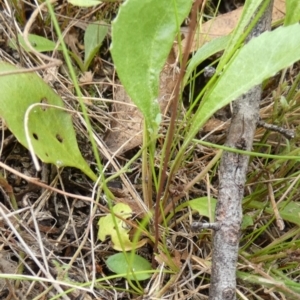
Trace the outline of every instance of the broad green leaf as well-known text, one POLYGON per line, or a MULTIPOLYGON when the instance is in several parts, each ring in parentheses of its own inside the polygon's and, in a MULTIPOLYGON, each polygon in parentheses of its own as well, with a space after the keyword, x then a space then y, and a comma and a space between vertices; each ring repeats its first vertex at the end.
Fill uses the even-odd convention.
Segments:
POLYGON ((87 70, 92 60, 97 52, 98 52, 101 45, 108 31, 108 25, 104 23, 95 23, 89 24, 85 32, 84 39, 85 52, 84 65, 85 71, 87 70))
MULTIPOLYGON (((125 222, 117 217, 109 214, 104 217, 101 217, 98 222, 99 229, 98 232, 98 238, 103 242, 109 235, 113 244, 113 248, 118 251, 123 251, 123 250, 127 251, 138 248, 144 245, 148 240, 144 239, 136 243, 132 243, 129 238, 129 233, 130 229, 125 222), (117 225, 117 229, 116 227, 115 223, 117 225)), ((113 214, 117 214, 125 219, 130 218, 132 214, 132 210, 127 204, 121 203, 117 203, 113 208, 113 214)))
MULTIPOLYGON (((36 51, 41 52, 53 51, 56 47, 56 43, 43 37, 36 35, 32 34, 28 34, 28 39, 32 46, 36 51)), ((18 40, 20 44, 25 51, 30 52, 30 50, 25 42, 24 37, 23 39, 22 35, 18 34, 18 40)), ((17 49, 17 44, 16 39, 13 39, 9 41, 9 46, 14 49, 17 49)), ((55 49, 57 50, 63 50, 60 46, 55 49)))
POLYGON ((187 145, 209 118, 219 109, 231 102, 254 86, 261 83, 264 80, 274 75, 280 70, 289 66, 300 59, 300 25, 297 24, 285 27, 281 27, 271 32, 265 32, 258 37, 253 39, 243 47, 226 67, 210 93, 208 93, 202 101, 193 121, 194 126, 192 126, 185 139, 183 149, 187 145))
POLYGON ((61 99, 39 76, 34 73, 22 73, 6 75, 1 73, 9 71, 20 71, 21 69, 7 63, 0 62, 0 84, 1 96, 0 115, 5 121, 8 127, 22 145, 28 148, 28 142, 25 135, 24 122, 25 114, 30 105, 37 104, 29 113, 28 124, 28 128, 31 142, 35 153, 41 160, 47 163, 53 163, 58 167, 62 167, 66 166, 75 167, 81 170, 92 179, 96 181, 97 177, 92 171, 87 163, 83 158, 79 150, 77 143, 71 115, 67 112, 63 110, 64 106, 61 99), (61 109, 46 106, 47 104, 61 107, 61 109))
POLYGON ((172 1, 166 0, 127 0, 120 8, 118 15, 112 26, 112 44, 111 51, 114 63, 119 77, 126 91, 133 101, 141 111, 146 121, 149 130, 156 132, 160 118, 160 112, 157 99, 159 91, 159 76, 165 62, 170 52, 175 36, 179 29, 182 22, 189 13, 193 0, 176 0, 172 1))
POLYGON ((210 218, 210 212, 211 212, 213 216, 213 220, 212 221, 214 220, 215 207, 216 207, 217 200, 213 198, 210 198, 210 200, 206 197, 202 197, 192 200, 188 201, 187 204, 189 206, 194 210, 195 210, 201 215, 210 218), (209 203, 210 205, 210 210, 209 207, 209 203))
POLYGON ((294 24, 300 21, 300 1, 298 0, 286 0, 286 14, 284 24, 286 26, 294 24))
POLYGON ((117 274, 119 274, 123 277, 127 278, 129 280, 136 280, 140 281, 148 279, 151 277, 151 272, 148 272, 152 270, 151 265, 147 260, 140 256, 136 254, 134 254, 132 261, 129 267, 128 262, 131 257, 128 253, 126 258, 126 254, 122 253, 118 253, 109 257, 106 261, 107 267, 112 271, 117 274), (137 271, 146 271, 143 273, 135 273, 135 272, 139 272, 137 271), (130 271, 130 269, 134 271, 134 275, 130 271))
POLYGON ((296 202, 289 202, 287 205, 286 201, 282 201, 279 205, 279 209, 280 215, 285 221, 293 223, 299 226, 300 226, 300 203, 296 202))
POLYGON ((68 0, 68 2, 75 6, 85 7, 89 7, 101 4, 104 1, 92 0, 68 0))
POLYGON ((193 56, 190 61, 186 70, 186 71, 184 79, 184 84, 185 86, 189 78, 192 73, 197 67, 199 65, 205 60, 220 51, 224 50, 229 40, 230 40, 230 36, 225 36, 218 38, 211 41, 207 43, 199 49, 197 51, 193 56))

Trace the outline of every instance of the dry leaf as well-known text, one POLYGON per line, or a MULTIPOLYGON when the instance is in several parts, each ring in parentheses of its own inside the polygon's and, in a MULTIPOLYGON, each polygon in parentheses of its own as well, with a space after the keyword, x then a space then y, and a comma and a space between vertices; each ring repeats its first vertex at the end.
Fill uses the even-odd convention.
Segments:
POLYGON ((217 133, 223 131, 228 128, 229 123, 215 118, 212 118, 208 120, 203 128, 203 132, 205 133, 212 132, 212 131, 217 133))
POLYGON ((106 144, 109 149, 113 152, 118 152, 118 154, 121 154, 140 145, 142 142, 142 128, 143 118, 141 112, 137 108, 132 102, 128 95, 127 95, 123 86, 119 85, 116 89, 115 94, 115 98, 118 102, 113 103, 113 120, 111 123, 111 130, 105 139, 106 144))
POLYGON ((57 80, 58 76, 57 77, 58 71, 58 67, 56 66, 54 67, 50 67, 45 70, 43 77, 44 81, 49 84, 55 82, 57 80))
MULTIPOLYGON (((143 117, 141 113, 131 100, 124 90, 123 86, 117 85, 115 93, 115 99, 118 101, 113 104, 113 115, 114 119, 111 123, 111 130, 105 139, 107 147, 113 152, 117 152, 121 154, 142 144, 143 117)), ((165 65, 160 75, 160 88, 158 100, 162 114, 164 113, 172 96, 178 74, 175 72, 173 64, 176 62, 173 51, 169 56, 168 61, 165 65)))
POLYGON ((77 31, 71 29, 65 36, 64 38, 64 42, 68 45, 72 52, 78 56, 79 57, 81 56, 78 50, 77 45, 79 43, 78 38, 78 32, 75 32, 77 31))
MULTIPOLYGON (((198 49, 204 44, 209 41, 216 38, 230 34, 236 26, 241 15, 243 7, 239 7, 239 8, 228 13, 222 14, 211 20, 203 24, 200 24, 200 27, 194 38, 193 44, 190 50, 190 52, 196 51, 198 49)), ((275 0, 273 8, 272 17, 273 22, 284 18, 285 14, 285 0, 275 0)), ((185 44, 189 32, 189 28, 183 28, 182 32, 184 36, 184 40, 182 42, 182 49, 185 49, 185 44)), ((178 53, 178 46, 175 46, 175 52, 178 53)))
POLYGON ((93 82, 93 73, 90 71, 86 71, 86 73, 85 71, 81 77, 80 76, 79 82, 83 84, 87 84, 93 82))
POLYGON ((180 253, 177 251, 176 250, 174 254, 171 258, 171 260, 170 261, 170 257, 165 254, 161 252, 160 254, 155 256, 155 260, 160 264, 164 264, 163 263, 172 268, 176 267, 176 268, 180 269, 181 265, 182 267, 182 262, 180 261, 181 257, 180 253))
MULTIPOLYGON (((17 272, 18 264, 12 260, 9 259, 9 255, 8 254, 5 256, 1 254, 0 255, 0 264, 1 268, 0 269, 2 274, 6 273, 9 274, 14 274, 17 272)), ((7 284, 5 279, 1 278, 3 279, 0 279, 0 289, 2 290, 6 285, 7 284)), ((3 254, 5 254, 4 251, 3 254)))

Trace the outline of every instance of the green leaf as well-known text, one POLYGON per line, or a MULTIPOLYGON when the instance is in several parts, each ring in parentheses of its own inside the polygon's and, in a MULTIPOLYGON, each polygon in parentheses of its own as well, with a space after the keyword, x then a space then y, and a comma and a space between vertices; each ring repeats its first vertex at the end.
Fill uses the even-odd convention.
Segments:
MULTIPOLYGON (((223 68, 224 64, 226 64, 233 54, 237 46, 239 46, 239 42, 243 33, 244 33, 256 13, 258 8, 263 1, 266 1, 264 0, 258 0, 254 1, 250 0, 246 0, 246 1, 243 8, 242 14, 236 27, 232 34, 230 39, 219 63, 218 68, 223 68)), ((269 1, 271 0, 266 0, 269 1)))
POLYGON ((89 7, 101 4, 102 2, 103 1, 93 0, 68 0, 68 2, 75 6, 85 7, 89 7))
POLYGON ((187 205, 191 207, 192 209, 197 211, 200 215, 210 218, 210 211, 211 213, 213 218, 212 222, 214 219, 215 209, 217 201, 216 199, 212 198, 210 198, 210 200, 206 197, 201 197, 187 202, 187 205), (209 203, 210 205, 210 210, 209 207, 209 203))
POLYGON ((207 43, 199 49, 197 51, 193 56, 190 61, 186 70, 185 76, 184 79, 184 84, 185 86, 187 82, 192 73, 197 67, 199 65, 205 60, 220 51, 224 50, 227 44, 231 37, 229 36, 224 36, 219 38, 218 38, 211 41, 207 43))
POLYGON ((179 29, 182 22, 189 13, 193 0, 176 0, 172 1, 166 0, 127 0, 120 8, 118 15, 112 26, 112 44, 111 51, 114 63, 119 77, 126 91, 133 101, 142 112, 149 130, 156 132, 160 118, 160 112, 157 99, 159 91, 159 76, 165 62, 170 52, 175 36, 179 29))
POLYGON ((294 24, 300 21, 300 1, 298 0, 286 0, 286 14, 284 24, 286 26, 294 24))
POLYGON ((202 101, 193 121, 194 126, 191 127, 185 139, 183 149, 196 134, 209 118, 218 110, 247 91, 254 86, 261 83, 264 80, 274 75, 280 70, 289 66, 300 59, 300 52, 299 48, 300 40, 300 25, 297 24, 285 27, 281 27, 271 32, 265 32, 258 37, 253 39, 240 50, 232 61, 228 64, 213 88, 205 97, 202 101))
MULTIPOLYGON (((103 242, 109 235, 114 245, 114 250, 122 251, 122 242, 124 248, 124 244, 130 243, 128 231, 131 229, 127 227, 126 223, 122 220, 116 217, 111 214, 106 215, 106 216, 99 218, 98 225, 99 226, 98 237, 103 242), (117 224, 117 229, 115 228, 117 224)), ((131 218, 132 212, 131 208, 127 204, 119 203, 113 207, 113 213, 121 216, 125 219, 131 218)))
POLYGON ((52 163, 59 167, 68 166, 75 167, 81 170, 92 179, 96 181, 97 177, 89 167, 89 166, 80 153, 77 143, 71 115, 62 108, 64 108, 63 101, 39 76, 34 73, 22 73, 6 75, 1 73, 9 71, 20 71, 21 69, 7 63, 0 62, 0 84, 1 96, 0 115, 5 121, 8 127, 16 137, 22 145, 28 148, 28 142, 26 138, 24 121, 26 112, 31 105, 38 104, 29 111, 28 118, 28 128, 30 141, 37 156, 43 161, 47 163, 52 163), (47 104, 57 106, 62 109, 46 106, 47 104))
POLYGON ((299 226, 300 226, 300 217, 299 219, 300 213, 300 203, 296 202, 291 202, 287 203, 287 201, 282 201, 279 205, 279 209, 280 215, 285 221, 293 223, 299 226))
POLYGON ((150 271, 152 270, 151 265, 147 260, 140 256, 135 254, 134 255, 130 265, 129 266, 128 262, 132 255, 127 255, 123 253, 119 253, 109 257, 106 261, 107 267, 112 271, 117 274, 119 274, 123 277, 127 278, 129 280, 135 280, 135 279, 139 281, 145 280, 151 277, 151 273, 146 271, 150 271), (139 273, 137 274, 138 271, 144 271, 144 273, 139 273), (134 273, 131 272, 131 270, 134 270, 134 273))
POLYGON ((254 222, 253 221, 253 217, 247 214, 243 216, 241 227, 242 230, 245 229, 250 226, 253 226, 254 222))
POLYGON ((86 71, 95 55, 98 52, 101 45, 108 31, 108 25, 104 23, 95 23, 89 24, 85 32, 84 39, 85 52, 84 65, 84 70, 86 71))
MULTIPOLYGON (((29 42, 36 51, 41 52, 53 51, 56 47, 56 43, 43 37, 37 35, 31 34, 29 34, 28 37, 29 42)), ((22 35, 18 34, 18 40, 20 44, 25 51, 29 52, 31 51, 28 47, 22 35)), ((17 43, 15 38, 9 41, 9 46, 14 49, 17 49, 17 43)), ((62 50, 62 46, 58 46, 55 50, 62 50)))
MULTIPOLYGON (((281 216, 283 220, 293 223, 299 226, 300 226, 300 217, 299 219, 300 213, 300 202, 295 202, 283 201, 278 204, 278 208, 280 215, 281 216)), ((263 203, 258 201, 252 200, 250 203, 250 207, 253 208, 260 210, 264 209, 266 212, 272 216, 274 216, 274 210, 270 204, 266 207, 263 203)))
POLYGON ((142 239, 136 243, 132 243, 129 238, 129 233, 130 229, 124 221, 113 215, 116 214, 126 219, 130 218, 132 215, 132 209, 127 204, 121 203, 117 203, 113 208, 112 213, 100 218, 98 222, 99 229, 98 232, 98 238, 103 242, 109 235, 113 244, 113 248, 118 251, 123 251, 123 250, 127 251, 138 248, 144 245, 147 241, 146 239, 142 239))

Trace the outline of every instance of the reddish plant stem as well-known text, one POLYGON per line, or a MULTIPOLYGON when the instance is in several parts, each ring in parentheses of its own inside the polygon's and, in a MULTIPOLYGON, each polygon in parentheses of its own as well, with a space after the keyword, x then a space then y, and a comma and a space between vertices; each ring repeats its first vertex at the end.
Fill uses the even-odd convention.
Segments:
POLYGON ((161 198, 163 194, 163 190, 167 191, 167 187, 165 190, 165 186, 167 177, 167 168, 170 156, 171 148, 174 135, 175 127, 175 123, 177 116, 178 104, 182 88, 181 84, 185 74, 188 59, 189 55, 189 51, 191 48, 196 27, 197 23, 197 14, 199 6, 201 5, 203 0, 196 0, 193 5, 191 15, 191 21, 189 27, 189 34, 187 38, 187 41, 181 65, 179 76, 178 76, 175 88, 175 96, 172 100, 171 111, 171 116, 169 128, 167 136, 165 157, 164 158, 161 178, 159 183, 159 187, 156 198, 155 215, 154 225, 155 231, 155 237, 154 254, 157 253, 158 248, 159 232, 159 223, 158 223, 160 212, 160 204, 161 198))

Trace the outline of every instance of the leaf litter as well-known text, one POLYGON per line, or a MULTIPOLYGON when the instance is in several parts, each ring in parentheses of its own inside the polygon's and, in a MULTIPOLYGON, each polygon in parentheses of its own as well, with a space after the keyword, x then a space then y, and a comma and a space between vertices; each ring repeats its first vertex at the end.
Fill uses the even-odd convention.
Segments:
MULTIPOLYGON (((108 241, 100 243, 89 239, 85 229, 92 224, 96 232, 98 215, 94 222, 90 217, 90 203, 79 198, 91 196, 93 189, 93 183, 73 168, 64 168, 62 173, 53 166, 43 164, 42 174, 36 173, 27 151, 16 140, 12 140, 3 122, 1 123, 6 133, 2 137, 3 148, 0 159, 19 173, 8 173, 7 178, 13 187, 15 196, 20 209, 25 208, 27 213, 19 212, 25 222, 22 231, 24 240, 40 256, 42 245, 50 256, 48 264, 52 273, 56 276, 70 282, 83 283, 93 278, 87 274, 91 269, 98 278, 112 273, 106 268, 104 258, 112 256, 114 252, 108 241), (45 182, 60 189, 62 194, 39 188, 34 184, 22 179, 24 175, 34 178, 39 177, 45 182), (28 205, 33 205, 35 214, 28 213, 28 205), (39 230, 42 237, 40 242, 36 237, 35 230, 39 230), (81 246, 83 256, 74 256, 81 246), (33 218, 38 219, 38 228, 34 226, 33 218), (62 196, 67 192, 72 193, 73 197, 62 196), (29 232, 30 237, 25 235, 25 231, 29 232), (91 257, 97 258, 93 263, 91 257), (40 211, 45 211, 42 217, 40 211)), ((98 75, 96 71, 92 79, 98 83, 82 87, 87 97, 99 92, 98 86, 105 86, 106 92, 100 91, 100 95, 114 100, 111 106, 91 100, 90 113, 99 135, 105 136, 104 141, 111 152, 123 156, 117 162, 124 165, 130 158, 130 151, 138 149, 142 143, 141 133, 143 120, 140 114, 117 81, 113 82, 116 91, 114 95, 107 87, 112 80, 105 75, 98 75), (108 110, 100 116, 97 111, 102 108, 108 110), (125 144, 131 138, 130 142, 125 144)), ((193 241, 193 236, 189 235, 187 220, 183 218, 173 224, 168 230, 170 241, 169 257, 162 251, 157 257, 157 262, 181 269, 176 278, 176 285, 171 286, 165 291, 167 299, 173 299, 170 292, 185 293, 177 287, 186 284, 187 269, 208 272, 210 260, 211 240, 209 232, 203 232, 197 243, 193 241), (189 260, 192 264, 187 267, 189 260)), ((245 202, 252 200, 246 210, 246 215, 252 219, 254 225, 247 228, 243 233, 242 244, 254 233, 260 236, 254 240, 252 248, 264 250, 264 245, 274 245, 282 235, 274 226, 270 225, 267 234, 257 234, 266 225, 272 215, 272 208, 266 203, 262 207, 260 200, 268 197, 267 189, 264 189, 264 176, 260 174, 259 165, 265 166, 265 161, 259 159, 250 166, 254 172, 252 177, 250 176, 245 197, 245 202), (267 213, 260 218, 259 214, 266 208, 267 213), (253 177, 260 178, 255 181, 253 177)), ((174 193, 196 176, 205 167, 216 150, 196 145, 194 155, 180 170, 173 182, 174 193)), ((172 94, 177 75, 174 60, 166 64, 160 78, 160 108, 166 119, 168 119, 168 104, 172 94)), ((283 167, 272 161, 270 165, 274 173, 274 185, 275 193, 286 189, 294 183, 295 177, 283 178, 289 173, 297 170, 298 165, 285 162, 283 167)), ((188 198, 194 199, 200 195, 206 196, 208 189, 212 197, 217 198, 217 175, 212 170, 209 180, 203 180, 195 185, 189 192, 188 198)), ((291 247, 278 246, 273 248, 280 254, 287 254, 277 261, 280 267, 292 268, 299 244, 296 240, 291 247)), ((76 109, 77 103, 67 99, 73 91, 68 77, 62 78, 58 74, 56 83, 68 108, 76 109)), ((132 166, 126 178, 137 194, 142 195, 140 178, 141 166, 137 160, 132 166)), ((86 149, 87 134, 75 116, 76 131, 79 147, 88 162, 93 163, 91 155, 86 149)), ((299 207, 293 205, 297 196, 296 190, 292 188, 290 199, 281 201, 280 205, 285 219, 289 218, 289 212, 298 211, 299 207)), ((116 180, 110 183, 120 185, 118 191, 113 189, 116 197, 120 196, 121 203, 130 203, 136 200, 124 187, 124 182, 116 180)), ((238 15, 231 15, 231 20, 221 20, 215 32, 209 23, 211 37, 224 34, 220 30, 225 28, 229 34, 232 28, 231 21, 235 21, 238 15)), ((43 283, 35 283, 31 290, 25 280, 22 288, 28 300, 37 295, 35 290, 46 289, 43 283)), ((269 133, 270 147, 268 151, 277 152, 276 147, 280 147, 285 143, 279 134, 269 133)), ((264 119, 269 118, 274 113, 270 98, 266 92, 265 99, 262 103, 264 119)), ((206 134, 220 125, 219 131, 225 130, 224 122, 216 119, 208 123, 201 134, 206 134)), ((101 285, 97 283, 95 289, 98 296, 111 299, 110 285, 101 285)), ((207 294, 207 287, 196 278, 189 288, 202 295, 207 294)), ((26 261, 24 274, 29 274, 36 267, 29 255, 26 261)), ((147 259, 151 253, 151 245, 147 244, 138 251, 147 259)), ((5 242, 10 253, 21 253, 16 244, 5 242)), ((5 192, 1 191, 1 202, 11 209, 5 192)), ((74 290, 68 295, 72 298, 87 293, 82 290, 74 290)), ((257 143, 267 133, 263 130, 258 128, 256 138, 257 143)), ((8 55, 12 50, 7 48, 5 55, 1 49, 1 57, 17 62, 8 55)), ((137 206, 132 205, 133 217, 138 217, 141 213, 137 206)), ((16 264, 12 264, 3 272, 14 273, 16 269, 16 264)), ((132 294, 118 291, 120 297, 133 299, 132 294)), ((76 41, 71 46, 77 48, 77 55, 83 55, 76 41)), ((96 213, 105 217, 108 212, 101 208, 96 213)), ((292 70, 286 76, 288 82, 295 76, 292 70)), ((106 207, 106 200, 104 196, 100 201, 100 207, 106 207)), ((113 284, 122 288, 126 284, 111 280, 113 284)), ((104 161, 109 161, 110 157, 100 150, 104 161)), ((115 171, 111 164, 107 170, 109 175, 115 171)), ((6 296, 8 289, 4 286, 0 293, 6 296)), ((292 223, 288 223, 287 233, 293 230, 292 223)), ((289 121, 290 126, 298 126, 297 121, 289 121)), ((259 258, 258 252, 253 251, 254 260, 259 258)), ((290 117, 297 115, 296 111, 288 113, 290 117)), ((17 261, 19 256, 14 254, 13 261, 17 261)), ((89 20, 83 13, 80 18, 89 20)), ((105 57, 105 52, 102 48, 101 55, 105 57)), ((4 260, 9 264, 9 260, 5 256, 4 260)), ((300 101, 296 96, 295 104, 300 101)), ((263 291, 254 291, 262 295, 263 291)), ((13 241, 18 242, 14 236, 13 241)), ((110 4, 106 4, 107 10, 110 4)), ((29 55, 26 59, 30 61, 29 55)))

